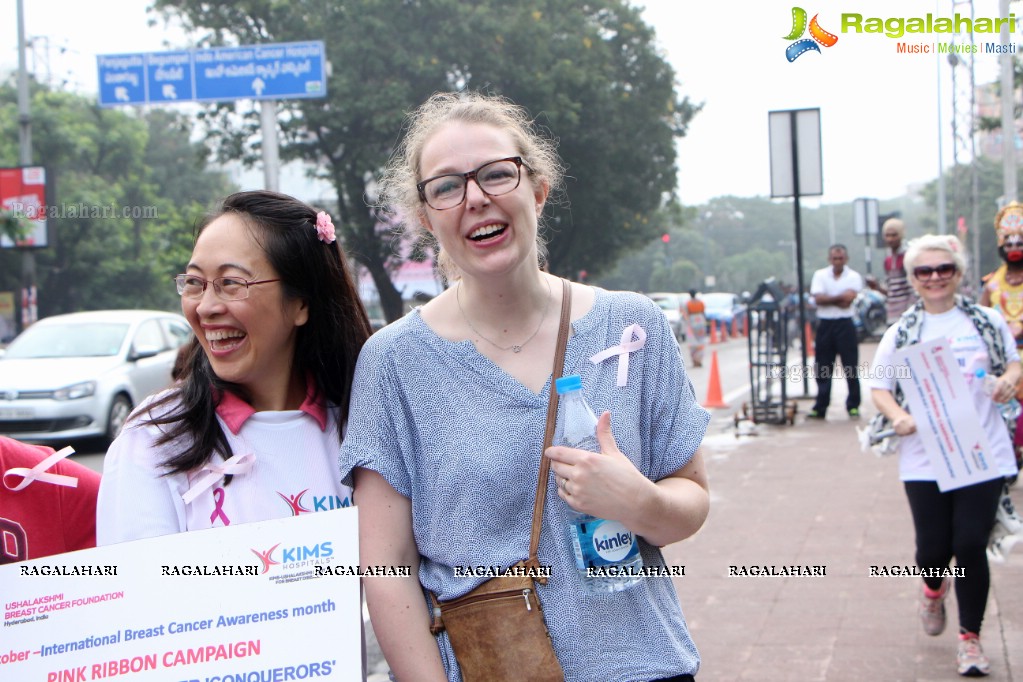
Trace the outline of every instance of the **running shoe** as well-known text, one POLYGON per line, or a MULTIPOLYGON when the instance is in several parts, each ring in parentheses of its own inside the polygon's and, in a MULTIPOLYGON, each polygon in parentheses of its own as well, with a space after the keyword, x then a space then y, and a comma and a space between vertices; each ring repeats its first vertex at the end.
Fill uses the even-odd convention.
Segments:
POLYGON ((928 596, 926 585, 923 585, 919 607, 919 614, 925 633, 931 636, 938 636, 943 632, 946 626, 946 611, 944 602, 952 583, 951 578, 945 577, 940 588, 938 596, 934 597, 928 596))
POLYGON ((959 635, 960 639, 958 645, 957 660, 958 672, 961 676, 972 677, 987 676, 990 672, 990 663, 988 658, 984 653, 978 635, 973 633, 965 633, 959 635))
POLYGON ((807 414, 807 418, 810 419, 822 420, 825 419, 825 415, 812 408, 807 414))
POLYGON ((855 419, 860 417, 860 412, 858 408, 852 408, 848 410, 848 414, 850 418, 854 418, 855 419))

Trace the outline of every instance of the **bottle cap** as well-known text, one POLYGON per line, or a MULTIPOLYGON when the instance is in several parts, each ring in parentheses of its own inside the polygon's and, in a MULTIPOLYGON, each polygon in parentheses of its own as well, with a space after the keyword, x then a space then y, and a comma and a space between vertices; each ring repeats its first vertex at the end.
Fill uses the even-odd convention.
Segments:
POLYGON ((983 379, 986 375, 986 370, 983 368, 977 368, 974 373, 975 377, 979 379, 983 379))
POLYGON ((564 394, 574 390, 581 390, 582 386, 581 381, 581 376, 576 374, 564 376, 556 380, 556 388, 558 395, 564 395, 564 394))

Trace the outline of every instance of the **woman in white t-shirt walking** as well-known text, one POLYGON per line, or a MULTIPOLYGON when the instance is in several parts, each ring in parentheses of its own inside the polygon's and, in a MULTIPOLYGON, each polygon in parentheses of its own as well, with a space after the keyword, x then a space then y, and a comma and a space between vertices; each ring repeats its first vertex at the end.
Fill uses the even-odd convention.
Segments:
POLYGON ((916 537, 916 561, 925 574, 919 613, 926 634, 936 636, 946 628, 944 600, 953 580, 946 576, 953 556, 959 570, 954 580, 959 614, 960 638, 957 656, 958 673, 965 676, 987 675, 991 666, 980 645, 979 636, 989 589, 990 575, 985 549, 1003 486, 1003 478, 1017 473, 1009 434, 995 403, 1011 400, 1021 373, 1020 359, 1011 333, 1002 316, 991 309, 971 304, 956 294, 966 266, 961 243, 953 236, 927 235, 911 241, 903 262, 920 300, 887 330, 878 346, 869 382, 876 407, 890 420, 901 439, 900 471, 913 517, 916 537), (916 430, 927 426, 929 419, 907 413, 891 367, 898 348, 938 338, 947 339, 970 390, 974 406, 993 452, 999 475, 990 480, 943 492, 937 486, 933 460, 916 430), (997 378, 992 394, 988 395, 976 373, 980 369, 997 378))

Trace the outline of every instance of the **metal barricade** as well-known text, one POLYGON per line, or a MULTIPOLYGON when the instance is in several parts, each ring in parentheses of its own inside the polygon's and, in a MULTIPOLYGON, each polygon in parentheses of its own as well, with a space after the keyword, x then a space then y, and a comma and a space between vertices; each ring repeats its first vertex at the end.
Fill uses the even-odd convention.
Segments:
POLYGON ((751 401, 743 406, 744 415, 755 423, 781 424, 794 422, 795 404, 787 401, 787 363, 786 356, 789 343, 787 325, 787 299, 781 286, 773 277, 760 284, 747 305, 748 351, 750 373, 751 401))

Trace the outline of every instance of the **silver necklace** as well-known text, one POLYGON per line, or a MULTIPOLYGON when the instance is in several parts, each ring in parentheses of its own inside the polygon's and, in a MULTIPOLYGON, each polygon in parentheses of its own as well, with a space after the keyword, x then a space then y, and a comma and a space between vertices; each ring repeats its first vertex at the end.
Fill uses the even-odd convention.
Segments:
POLYGON ((502 351, 506 351, 510 350, 516 353, 520 353, 523 347, 531 341, 538 333, 548 313, 552 297, 552 292, 549 279, 545 278, 548 288, 548 296, 543 313, 534 332, 522 343, 505 347, 501 346, 485 336, 474 326, 466 314, 460 301, 461 282, 456 290, 456 302, 463 318, 471 330, 482 339, 502 351))

